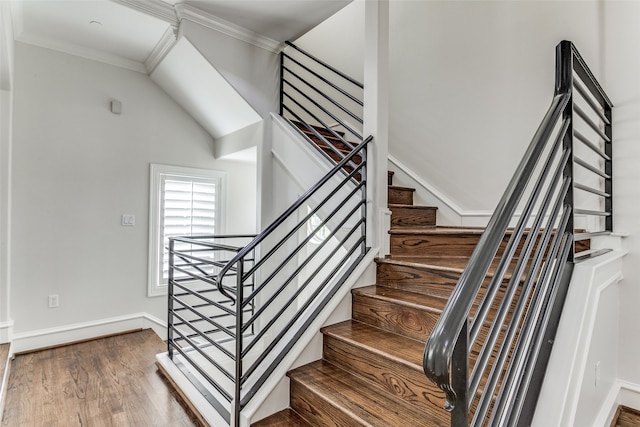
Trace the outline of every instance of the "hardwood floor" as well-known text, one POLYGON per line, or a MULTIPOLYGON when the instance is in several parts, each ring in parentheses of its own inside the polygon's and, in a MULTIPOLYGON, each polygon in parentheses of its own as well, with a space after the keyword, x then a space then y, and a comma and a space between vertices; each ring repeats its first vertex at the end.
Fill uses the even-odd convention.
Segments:
POLYGON ((636 427, 640 426, 640 411, 630 408, 624 406, 620 406, 618 410, 618 415, 616 420, 612 427, 636 427))
POLYGON ((185 411, 177 396, 156 370, 155 355, 166 350, 165 344, 151 329, 140 331, 62 347, 16 356, 12 364, 2 422, 2 426, 31 427, 49 426, 53 427, 90 426, 198 426, 201 425, 185 411))
POLYGON ((0 383, 4 377, 5 372, 4 371, 6 364, 7 359, 9 355, 9 344, 0 344, 0 383))

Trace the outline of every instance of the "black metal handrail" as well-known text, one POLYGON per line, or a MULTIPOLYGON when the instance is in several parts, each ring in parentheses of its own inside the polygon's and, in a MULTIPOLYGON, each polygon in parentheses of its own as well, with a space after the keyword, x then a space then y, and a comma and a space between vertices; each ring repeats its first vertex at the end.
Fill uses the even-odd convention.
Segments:
POLYGON ((169 311, 168 354, 215 408, 232 425, 238 425, 240 412, 257 392, 284 357, 350 275, 368 251, 366 244, 366 151, 373 137, 369 137, 358 145, 262 232, 249 241, 240 245, 225 241, 225 236, 200 236, 170 238, 169 311), (346 175, 342 170, 356 155, 363 159, 346 175), (180 278, 174 278, 177 272, 183 273, 180 278), (361 179, 353 179, 357 173, 361 179))
MULTIPOLYGON (((285 42, 289 48, 281 53, 281 91, 280 114, 292 123, 305 137, 325 145, 332 156, 320 149, 322 154, 338 160, 344 158, 345 154, 353 149, 354 145, 350 140, 362 141, 363 107, 363 84, 341 72, 290 42, 285 42)), ((351 169, 357 162, 352 160, 348 165, 351 169)))
POLYGON ((426 375, 446 393, 446 410, 452 411, 452 426, 507 426, 524 425, 532 416, 557 325, 575 260, 598 254, 588 250, 577 252, 575 248, 594 236, 612 232, 612 209, 611 112, 612 104, 571 42, 563 41, 556 48, 556 86, 551 105, 499 203, 426 344, 423 365, 426 375))

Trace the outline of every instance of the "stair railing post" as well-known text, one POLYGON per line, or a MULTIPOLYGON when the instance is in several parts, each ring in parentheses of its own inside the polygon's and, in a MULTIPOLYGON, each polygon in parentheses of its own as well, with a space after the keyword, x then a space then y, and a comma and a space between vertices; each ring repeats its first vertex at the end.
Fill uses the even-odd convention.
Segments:
POLYGON ((173 329, 174 325, 173 314, 173 301, 174 289, 173 285, 174 275, 174 242, 171 238, 169 241, 169 261, 168 284, 168 312, 167 319, 168 323, 167 334, 167 349, 169 358, 173 361, 173 329))
POLYGON ((456 397, 455 404, 451 412, 451 427, 464 427, 468 426, 468 377, 469 373, 468 368, 468 344, 469 340, 468 333, 468 320, 464 323, 455 345, 452 356, 451 369, 452 373, 451 380, 451 385, 456 397))
POLYGON ((242 314, 243 308, 243 289, 244 261, 242 258, 237 261, 236 280, 236 329, 235 336, 236 352, 235 356, 236 360, 235 373, 234 417, 233 423, 235 427, 240 427, 241 399, 243 363, 242 359, 243 347, 243 338, 242 334, 243 324, 243 318, 242 314))
MULTIPOLYGON (((564 41, 557 46, 556 53, 556 93, 566 93, 570 94, 570 98, 563 112, 563 120, 569 120, 569 127, 563 139, 563 149, 570 152, 568 161, 564 171, 564 176, 572 182, 565 198, 565 207, 572 210, 565 230, 573 237, 575 229, 574 200, 574 174, 573 170, 574 164, 573 146, 574 142, 573 133, 573 54, 572 42, 564 41)), ((572 245, 567 262, 573 262, 575 254, 575 245, 572 245)))
POLYGON ((283 116, 283 112, 284 94, 283 95, 284 87, 284 50, 280 52, 280 79, 279 83, 280 89, 280 93, 279 114, 281 116, 283 116))

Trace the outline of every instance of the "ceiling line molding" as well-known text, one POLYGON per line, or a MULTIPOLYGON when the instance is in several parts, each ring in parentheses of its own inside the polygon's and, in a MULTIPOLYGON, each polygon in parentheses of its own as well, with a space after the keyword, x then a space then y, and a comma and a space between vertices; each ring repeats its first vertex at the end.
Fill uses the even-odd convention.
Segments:
POLYGON ((35 36, 22 34, 16 38, 16 41, 40 47, 57 51, 91 60, 96 61, 146 74, 147 72, 145 65, 140 62, 124 58, 120 56, 102 53, 95 50, 65 43, 60 43, 54 42, 49 39, 35 36))
POLYGON ((178 38, 178 27, 171 25, 165 32, 154 48, 153 50, 144 63, 147 74, 151 74, 162 60, 176 43, 178 38))
POLYGON ((180 21, 185 19, 245 42, 273 53, 279 53, 282 47, 279 42, 222 19, 214 15, 208 13, 198 8, 182 3, 175 4, 176 15, 180 21))
POLYGON ((109 0, 111 1, 137 11, 164 21, 174 26, 178 26, 178 20, 173 6, 160 0, 109 0))

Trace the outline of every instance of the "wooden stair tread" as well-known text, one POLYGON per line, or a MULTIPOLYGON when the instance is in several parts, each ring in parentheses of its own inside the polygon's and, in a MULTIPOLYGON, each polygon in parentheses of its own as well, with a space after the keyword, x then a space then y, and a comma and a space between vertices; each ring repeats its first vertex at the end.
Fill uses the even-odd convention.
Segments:
POLYGON ((440 257, 436 258, 432 257, 415 257, 397 258, 389 257, 387 258, 376 258, 376 263, 381 264, 392 264, 411 267, 420 269, 452 272, 461 274, 468 263, 469 257, 440 257))
POLYGON ((270 416, 251 424, 252 427, 313 427, 313 425, 309 423, 296 412, 289 408, 287 408, 270 416))
POLYGON ((356 346, 367 348, 367 350, 373 353, 381 354, 385 357, 392 360, 421 372, 422 368, 422 360, 425 342, 420 341, 374 327, 364 323, 353 320, 349 320, 322 328, 321 332, 326 335, 329 335, 341 340, 347 341, 356 346))
POLYGON ((438 313, 442 311, 448 300, 437 296, 416 293, 400 289, 374 285, 354 289, 353 288, 352 293, 368 297, 381 299, 389 301, 399 305, 408 306, 438 313))
POLYGON ((461 228, 453 227, 435 227, 428 229, 417 227, 405 227, 401 228, 394 228, 389 231, 389 234, 417 234, 440 235, 454 236, 457 235, 463 235, 480 236, 484 231, 484 229, 460 227, 461 228))
POLYGON ((402 208, 407 209, 426 210, 437 210, 438 208, 433 206, 419 205, 399 204, 390 203, 388 206, 390 208, 402 208))
POLYGON ((322 399, 324 411, 321 413, 307 402, 298 402, 301 398, 297 396, 292 396, 292 405, 295 410, 298 404, 322 419, 318 423, 324 421, 323 425, 358 425, 376 427, 428 425, 435 427, 449 427, 449 417, 446 412, 429 415, 414 408, 401 400, 370 386, 367 382, 347 372, 324 360, 320 360, 290 371, 288 375, 294 388, 303 388, 322 399), (347 423, 338 417, 348 417, 351 422, 347 423))
POLYGON ((393 185, 389 185, 388 188, 394 190, 406 191, 415 192, 415 188, 398 186, 393 185))

